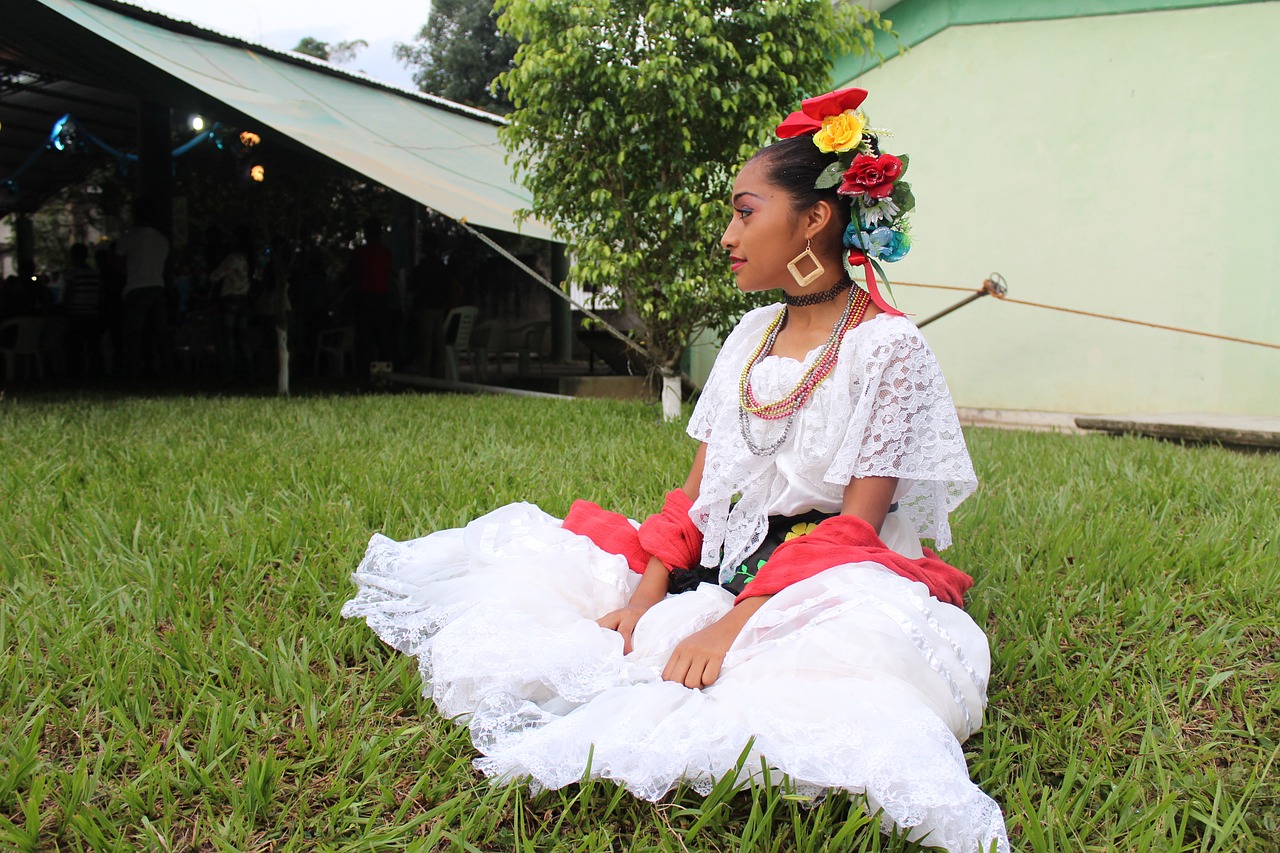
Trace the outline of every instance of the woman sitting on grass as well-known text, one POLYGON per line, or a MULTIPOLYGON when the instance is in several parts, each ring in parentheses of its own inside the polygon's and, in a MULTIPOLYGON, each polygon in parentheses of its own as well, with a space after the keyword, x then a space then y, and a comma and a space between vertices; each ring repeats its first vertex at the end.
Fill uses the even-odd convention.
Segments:
POLYGON ((638 526, 587 501, 576 502, 563 522, 528 504, 507 505, 460 528, 399 544, 376 534, 354 578, 360 590, 343 615, 364 617, 381 639, 416 658, 439 713, 469 724, 481 770, 496 780, 529 779, 535 789, 558 788, 590 776, 615 780, 639 797, 655 801, 683 782, 705 794, 723 776, 782 778, 806 795, 837 788, 865 795, 870 807, 917 839, 955 851, 1008 847, 1000 808, 970 781, 959 744, 981 725, 990 660, 985 634, 961 609, 971 578, 920 547, 920 535, 950 544, 949 514, 977 485, 949 392, 930 349, 913 324, 880 297, 874 262, 897 260, 909 247, 904 215, 915 203, 902 176, 907 161, 882 152, 858 108, 866 93, 854 88, 809 100, 779 127, 780 141, 758 152, 739 173, 732 190, 735 214, 720 240, 742 291, 783 290, 783 302, 749 312, 725 341, 687 429, 700 444, 684 486, 669 493, 662 511, 638 526))

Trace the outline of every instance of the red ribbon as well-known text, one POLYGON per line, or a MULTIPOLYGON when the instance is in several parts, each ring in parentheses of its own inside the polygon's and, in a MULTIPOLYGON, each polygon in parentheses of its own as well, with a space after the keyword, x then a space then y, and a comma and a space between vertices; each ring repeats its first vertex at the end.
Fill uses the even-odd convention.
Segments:
POLYGON ((855 249, 849 253, 849 265, 863 265, 867 291, 873 303, 883 312, 893 316, 905 316, 903 312, 891 306, 881 293, 876 280, 873 266, 870 259, 865 253, 855 249))
POLYGON ((779 138, 788 138, 805 134, 816 133, 822 126, 822 120, 827 117, 838 115, 848 110, 856 110, 867 96, 867 91, 858 87, 831 92, 802 101, 802 110, 791 113, 777 128, 776 133, 779 138))

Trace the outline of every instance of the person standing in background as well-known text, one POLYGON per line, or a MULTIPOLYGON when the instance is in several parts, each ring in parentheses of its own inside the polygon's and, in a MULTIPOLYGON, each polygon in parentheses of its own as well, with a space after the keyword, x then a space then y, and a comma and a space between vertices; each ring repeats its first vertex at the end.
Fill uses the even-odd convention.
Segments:
POLYGON ((369 217, 363 224, 365 242, 352 252, 347 274, 352 286, 352 304, 356 325, 356 364, 362 375, 366 375, 370 361, 387 359, 391 356, 390 299, 392 264, 392 253, 382 240, 383 224, 377 217, 369 217))
POLYGON ((148 375, 148 361, 151 374, 159 376, 167 373, 167 361, 164 356, 167 333, 166 268, 170 246, 167 237, 156 228, 157 212, 154 200, 144 197, 136 203, 134 213, 135 227, 117 242, 117 254, 124 257, 126 270, 121 309, 121 322, 124 376, 137 381, 148 375))
POLYGON ((257 271, 252 231, 244 225, 235 229, 234 244, 209 275, 209 281, 215 289, 221 322, 220 355, 223 380, 250 381, 253 376, 253 352, 249 337, 249 324, 251 310, 250 297, 253 274, 257 271))
POLYGON ((88 249, 84 243, 75 243, 70 249, 71 266, 64 273, 63 306, 67 320, 66 352, 68 367, 72 378, 98 378, 101 374, 101 338, 102 334, 101 309, 104 286, 103 279, 88 263, 88 249))

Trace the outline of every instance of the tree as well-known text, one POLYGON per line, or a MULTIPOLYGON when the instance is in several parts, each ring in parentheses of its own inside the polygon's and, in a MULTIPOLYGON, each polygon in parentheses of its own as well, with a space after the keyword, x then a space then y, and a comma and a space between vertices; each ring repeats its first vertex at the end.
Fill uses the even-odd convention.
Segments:
POLYGON ((520 180, 533 196, 528 213, 549 225, 575 258, 571 279, 611 296, 643 323, 642 342, 658 371, 670 377, 690 339, 703 330, 727 331, 750 304, 733 284, 717 242, 731 213, 728 197, 735 172, 800 100, 830 88, 830 55, 869 47, 874 29, 885 27, 877 14, 825 0, 667 0, 580 0, 571 4, 523 0, 499 0, 501 28, 521 41, 514 68, 499 78, 515 105, 510 125, 500 130, 520 180))
POLYGON ((414 42, 395 44, 394 53, 407 67, 416 68, 413 78, 421 90, 461 103, 501 114, 509 112, 511 105, 504 92, 491 86, 496 77, 509 69, 517 47, 517 42, 500 32, 493 10, 493 0, 433 0, 432 9, 427 22, 420 30, 414 42))
POLYGON ((302 53, 309 56, 336 64, 342 64, 354 60, 360 50, 368 46, 368 41, 360 39, 342 41, 332 44, 308 36, 300 39, 297 45, 293 48, 294 52, 302 53))

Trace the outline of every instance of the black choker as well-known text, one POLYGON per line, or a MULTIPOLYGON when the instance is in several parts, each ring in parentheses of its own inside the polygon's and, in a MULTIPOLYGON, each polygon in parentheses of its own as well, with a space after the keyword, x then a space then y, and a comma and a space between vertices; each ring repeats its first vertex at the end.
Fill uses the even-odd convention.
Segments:
POLYGON ((852 280, 846 277, 827 290, 820 292, 795 296, 784 292, 784 301, 787 306, 802 307, 820 304, 833 300, 852 285, 852 280))

